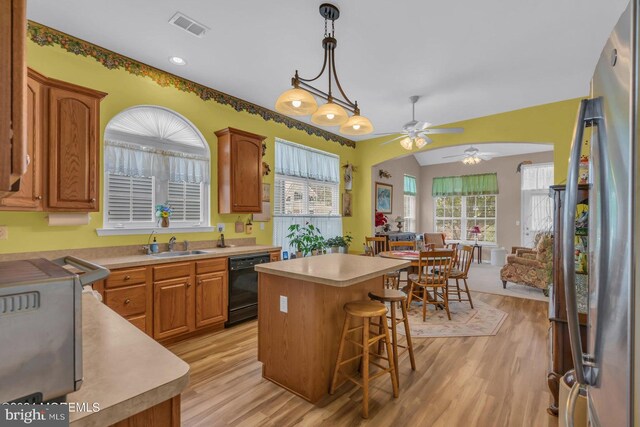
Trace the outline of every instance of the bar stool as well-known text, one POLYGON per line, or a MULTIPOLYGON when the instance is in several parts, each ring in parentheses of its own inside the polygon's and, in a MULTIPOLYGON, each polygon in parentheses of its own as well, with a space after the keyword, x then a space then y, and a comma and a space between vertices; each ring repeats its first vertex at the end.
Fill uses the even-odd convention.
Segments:
POLYGON ((384 304, 374 301, 357 301, 344 304, 346 315, 339 346, 337 358, 329 394, 333 394, 339 385, 338 380, 340 374, 363 389, 363 403, 362 418, 368 418, 368 411, 369 381, 385 374, 389 373, 392 383, 394 399, 398 397, 398 386, 394 362, 391 356, 392 351, 386 317, 388 310, 384 304), (361 383, 357 377, 341 372, 341 367, 361 357, 361 383), (345 345, 347 341, 362 349, 362 353, 343 360, 345 345), (384 342, 387 350, 387 358, 370 351, 370 347, 379 342, 384 342), (382 332, 372 336, 370 328, 371 320, 379 317, 382 332), (362 329, 361 342, 349 338, 348 334, 362 329), (370 355, 388 361, 388 368, 370 359, 370 355), (373 375, 369 375, 369 363, 378 366, 381 370, 373 375), (350 324, 353 318, 359 318, 363 321, 362 325, 350 328, 350 324))
POLYGON ((398 361, 399 355, 403 354, 408 351, 412 370, 416 370, 415 360, 410 332, 410 328, 408 319, 407 300, 407 295, 400 290, 384 289, 385 290, 370 292, 368 295, 370 299, 384 303, 389 303, 390 307, 390 316, 386 317, 391 320, 391 331, 393 356, 394 364, 396 368, 395 372, 397 381, 399 385, 399 365, 398 361), (399 345, 397 335, 397 324, 403 322, 406 336, 406 345, 399 345), (397 305, 399 305, 401 310, 402 318, 397 319, 397 305), (398 353, 398 348, 403 349, 402 353, 398 353))

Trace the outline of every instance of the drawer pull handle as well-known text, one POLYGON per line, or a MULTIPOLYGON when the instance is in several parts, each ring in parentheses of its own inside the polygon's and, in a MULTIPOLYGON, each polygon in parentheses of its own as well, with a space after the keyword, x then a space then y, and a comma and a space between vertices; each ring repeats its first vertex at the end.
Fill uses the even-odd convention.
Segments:
POLYGON ((35 200, 41 200, 44 198, 40 195, 39 195, 35 197, 35 200))
POLYGON ((198 284, 202 284, 203 282, 203 281, 201 278, 198 282, 198 284))
POLYGON ((125 282, 126 280, 130 280, 132 278, 128 275, 124 276, 124 278, 125 282))
POLYGON ((186 284, 186 287, 190 287, 191 285, 190 281, 189 283, 188 281, 186 284))
POLYGON ((91 204, 92 203, 95 203, 97 201, 95 200, 97 199, 94 198, 90 199, 91 204))
POLYGON ((125 298, 124 304, 126 305, 130 304, 131 300, 127 298, 126 300, 125 298))

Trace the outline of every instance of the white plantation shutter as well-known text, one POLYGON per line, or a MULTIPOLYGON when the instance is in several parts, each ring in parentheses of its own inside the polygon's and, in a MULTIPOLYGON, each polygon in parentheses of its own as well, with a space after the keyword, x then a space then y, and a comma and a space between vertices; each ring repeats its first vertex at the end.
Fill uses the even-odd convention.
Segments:
POLYGON ((124 227, 125 224, 152 224, 155 222, 154 211, 154 205, 155 181, 153 177, 136 177, 108 174, 106 190, 107 196, 107 222, 113 226, 118 227, 124 227))
POLYGON ((171 221, 181 221, 197 223, 201 223, 203 218, 202 212, 203 196, 203 187, 202 183, 175 182, 169 182, 168 195, 169 195, 168 202, 171 207, 173 212, 171 217, 171 221))

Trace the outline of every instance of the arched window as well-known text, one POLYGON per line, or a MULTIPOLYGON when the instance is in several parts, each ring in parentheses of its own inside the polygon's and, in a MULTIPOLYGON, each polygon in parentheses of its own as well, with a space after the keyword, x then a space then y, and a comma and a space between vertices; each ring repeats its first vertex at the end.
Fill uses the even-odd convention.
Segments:
POLYGON ((116 115, 107 125, 104 138, 105 177, 104 182, 105 205, 104 210, 104 229, 151 229, 159 226, 155 213, 158 204, 169 204, 173 210, 170 229, 200 227, 209 227, 210 154, 207 142, 195 126, 180 114, 162 107, 145 105, 129 108, 116 115))

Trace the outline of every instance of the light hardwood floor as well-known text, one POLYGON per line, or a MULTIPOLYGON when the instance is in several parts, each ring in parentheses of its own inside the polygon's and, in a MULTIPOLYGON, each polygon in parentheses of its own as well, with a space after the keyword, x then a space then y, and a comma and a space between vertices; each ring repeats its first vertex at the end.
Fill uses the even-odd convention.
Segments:
POLYGON ((498 334, 490 337, 450 338, 415 338, 414 343, 417 371, 411 372, 407 353, 400 358, 400 397, 392 399, 390 382, 385 376, 373 381, 370 396, 370 417, 366 421, 360 417, 362 392, 351 384, 345 384, 332 396, 327 396, 315 406, 262 378, 261 365, 257 360, 257 322, 253 321, 233 328, 171 345, 169 349, 191 365, 191 383, 182 395, 182 423, 186 426, 317 426, 355 426, 359 425, 382 426, 530 426, 534 427, 557 426, 557 419, 546 414, 550 398, 546 382, 546 371, 548 362, 547 341, 547 304, 543 302, 496 295, 475 293, 473 297, 507 312, 508 316, 498 334))

